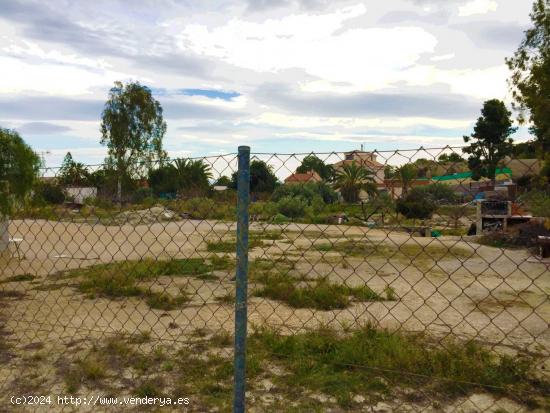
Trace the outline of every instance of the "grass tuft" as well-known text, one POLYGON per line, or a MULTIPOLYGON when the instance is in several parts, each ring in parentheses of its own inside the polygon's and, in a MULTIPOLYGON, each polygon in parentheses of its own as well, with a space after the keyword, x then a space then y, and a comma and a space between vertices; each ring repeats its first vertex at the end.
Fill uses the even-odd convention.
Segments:
POLYGON ((429 262, 436 262, 445 259, 467 259, 475 257, 475 251, 457 246, 450 246, 443 244, 438 241, 434 241, 427 245, 422 245, 412 242, 396 245, 386 242, 375 242, 363 239, 364 240, 350 240, 338 242, 314 244, 315 249, 322 252, 338 252, 346 255, 368 257, 381 257, 387 259, 396 259, 410 262, 414 261, 429 262))
POLYGON ((19 274, 21 275, 16 275, 5 278, 7 279, 0 280, 0 284, 14 282, 20 282, 31 281, 37 278, 33 275, 29 274, 19 274))
MULTIPOLYGON (((236 252, 237 244, 235 239, 230 240, 225 240, 207 241, 207 251, 217 253, 230 253, 235 254, 236 252)), ((251 236, 248 243, 249 249, 265 246, 261 238, 251 236)))
POLYGON ((330 328, 288 336, 267 328, 260 328, 253 333, 249 341, 249 352, 273 358, 292 374, 280 378, 287 386, 305 388, 334 396, 342 407, 348 408, 353 405, 353 395, 360 394, 374 402, 391 395, 397 389, 408 388, 418 390, 421 386, 426 393, 435 392, 449 396, 459 396, 481 389, 485 391, 514 394, 533 385, 534 381, 529 378, 531 362, 524 359, 505 356, 498 357, 473 342, 463 343, 448 341, 437 347, 422 335, 407 335, 376 329, 370 325, 349 334, 341 334, 330 328))
POLYGON ((235 294, 232 292, 227 292, 226 294, 219 296, 216 297, 215 300, 220 303, 223 304, 234 304, 235 302, 235 294))
POLYGON ((352 297, 359 301, 378 301, 382 299, 379 295, 367 286, 351 287, 332 283, 325 279, 321 279, 312 284, 304 286, 300 286, 298 281, 289 275, 283 273, 266 277, 266 285, 255 291, 254 296, 262 297, 285 302, 290 306, 294 308, 311 308, 325 311, 346 308, 350 303, 352 297))
POLYGON ((174 309, 182 307, 185 304, 190 301, 189 296, 184 292, 180 292, 180 295, 174 296, 164 292, 148 292, 146 301, 150 308, 155 309, 166 311, 174 310, 174 309))
POLYGON ((213 271, 230 269, 233 264, 232 260, 227 258, 213 257, 208 261, 201 258, 176 259, 164 261, 158 261, 150 259, 138 261, 129 261, 97 265, 68 272, 70 277, 79 277, 80 281, 78 285, 79 290, 92 298, 99 296, 111 298, 136 297, 144 297, 151 308, 169 310, 179 307, 190 300, 184 292, 175 297, 164 293, 153 293, 142 287, 140 283, 163 276, 177 277, 188 276, 203 280, 218 280, 213 271))
POLYGON ((387 301, 396 301, 397 299, 396 292, 395 294, 395 289, 389 285, 387 285, 384 290, 384 292, 387 301))
POLYGON ((161 397, 163 394, 162 390, 163 388, 163 382, 157 378, 155 379, 148 379, 141 382, 134 390, 135 395, 140 398, 147 397, 161 397))

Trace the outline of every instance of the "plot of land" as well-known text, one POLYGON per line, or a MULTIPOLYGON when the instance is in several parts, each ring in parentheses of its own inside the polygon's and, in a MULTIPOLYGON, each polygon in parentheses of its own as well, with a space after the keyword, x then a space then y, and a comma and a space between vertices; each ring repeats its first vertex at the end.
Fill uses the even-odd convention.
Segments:
MULTIPOLYGON (((252 405, 259 411, 325 411, 327 407, 360 411, 364 405, 404 406, 410 410, 465 407, 494 402, 505 411, 520 411, 542 400, 546 372, 550 370, 550 269, 521 250, 500 250, 455 237, 432 239, 357 227, 290 224, 266 226, 256 224, 252 227, 249 284, 249 326, 257 331, 251 338, 252 405), (419 381, 393 374, 353 373, 341 366, 367 363, 369 354, 375 363, 369 367, 407 372, 506 388, 521 381, 525 389, 496 392, 464 384, 462 392, 453 387, 452 397, 442 397, 450 388, 425 378, 415 400, 410 388, 418 388, 419 381), (444 365, 449 354, 467 366, 470 362, 480 366, 473 375, 445 370, 420 360, 440 357, 444 365), (393 332, 378 353, 357 353, 351 358, 345 349, 361 342, 387 340, 383 328, 393 332), (402 356, 399 346, 414 346, 434 353, 402 356), (500 357, 514 357, 514 375, 506 377, 500 357), (299 371, 290 361, 300 354, 311 358, 299 371), (478 343, 463 355, 456 343, 471 340, 478 343), (344 389, 327 380, 328 368, 346 385, 344 389), (517 355, 529 356, 529 366, 516 361, 517 355), (528 382, 532 374, 545 378, 540 384, 528 382), (327 331, 325 335, 308 336, 311 331, 327 331), (517 396, 525 392, 533 395, 527 399, 517 396), (326 354, 328 358, 316 359, 315 354, 326 354), (498 355, 493 361, 485 352, 498 355), (297 342, 284 339, 291 334, 297 342), (422 332, 422 338, 408 335, 422 332), (327 347, 331 351, 310 351, 327 347)), ((0 345, 7 360, 0 369, 0 382, 12 392, 23 392, 25 385, 61 394, 95 389, 146 394, 184 393, 196 396, 196 409, 227 409, 230 393, 235 254, 234 224, 222 222, 190 220, 143 225, 108 226, 31 220, 11 222, 10 233, 25 240, 21 248, 24 259, 7 261, 0 279, 0 300, 4 309, 0 345), (190 366, 189 377, 197 382, 193 385, 181 376, 181 366, 190 366), (198 380, 199 372, 209 371, 211 380, 198 380)))

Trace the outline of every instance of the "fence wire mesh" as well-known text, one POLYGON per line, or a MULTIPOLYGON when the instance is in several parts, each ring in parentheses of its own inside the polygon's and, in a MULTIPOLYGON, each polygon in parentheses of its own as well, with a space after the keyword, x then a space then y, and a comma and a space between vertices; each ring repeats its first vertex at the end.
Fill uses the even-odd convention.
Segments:
MULTIPOLYGON (((550 409, 550 318, 549 183, 540 175, 544 165, 536 159, 507 158, 478 176, 471 172, 460 148, 447 148, 314 154, 252 154, 250 169, 250 204, 248 296, 247 403, 250 411, 517 412, 550 409)), ((15 201, 9 216, 1 220, 0 333, 0 411, 79 411, 144 410, 231 411, 232 395, 236 249, 237 156, 230 155, 170 161, 155 166, 142 178, 116 172, 102 165, 43 170, 31 196, 15 201), (31 404, 14 404, 13 396, 36 396, 31 404), (155 404, 147 404, 146 397, 157 397, 155 404)))

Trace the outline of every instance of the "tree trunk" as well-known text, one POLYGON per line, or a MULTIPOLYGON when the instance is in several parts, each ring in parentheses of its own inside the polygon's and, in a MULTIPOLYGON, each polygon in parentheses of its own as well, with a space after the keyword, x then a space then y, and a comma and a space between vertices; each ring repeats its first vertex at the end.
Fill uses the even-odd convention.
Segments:
POLYGON ((8 224, 8 220, 7 217, 0 215, 0 257, 1 257, 8 254, 9 240, 8 224))

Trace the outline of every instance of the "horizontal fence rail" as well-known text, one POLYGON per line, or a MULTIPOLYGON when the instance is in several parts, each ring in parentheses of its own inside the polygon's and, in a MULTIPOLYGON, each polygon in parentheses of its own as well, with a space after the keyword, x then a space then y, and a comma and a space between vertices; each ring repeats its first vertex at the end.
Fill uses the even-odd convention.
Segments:
POLYGON ((17 197, 3 184, 0 228, 0 411, 101 411, 159 409, 179 411, 254 411, 501 412, 545 411, 550 408, 550 189, 544 161, 521 153, 473 171, 461 148, 422 148, 411 150, 286 154, 256 153, 243 146, 238 154, 164 161, 119 171, 103 165, 42 169, 31 192, 17 197))

